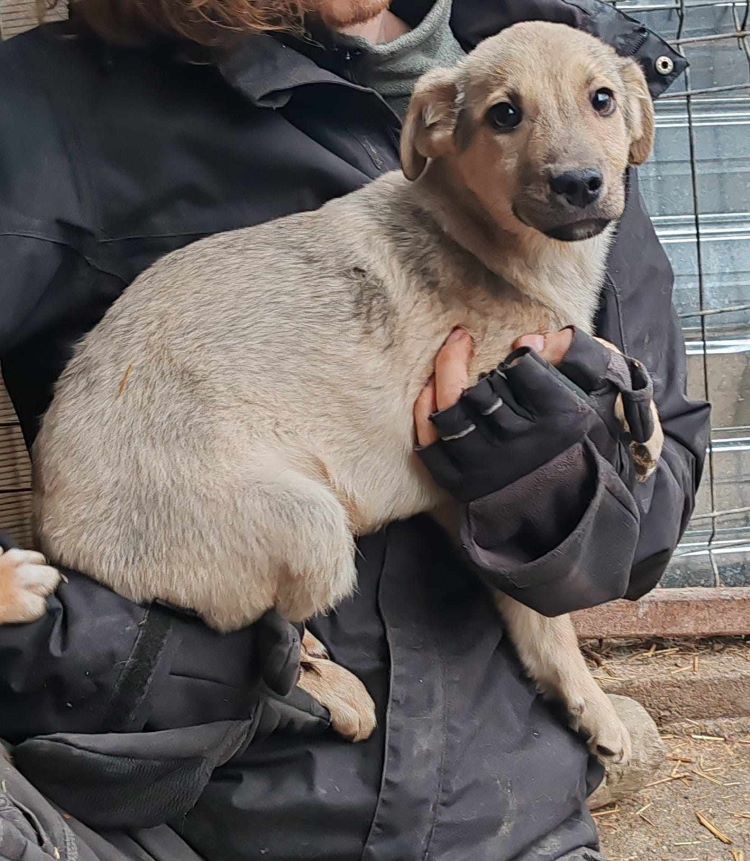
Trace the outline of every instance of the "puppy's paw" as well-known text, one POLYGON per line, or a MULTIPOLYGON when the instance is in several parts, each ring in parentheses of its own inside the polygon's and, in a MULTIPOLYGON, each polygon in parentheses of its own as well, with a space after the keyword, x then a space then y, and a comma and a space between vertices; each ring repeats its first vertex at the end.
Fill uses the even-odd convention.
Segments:
POLYGON ((661 456, 664 442, 663 432, 656 407, 652 402, 651 406, 654 419, 654 432, 649 440, 644 443, 631 442, 630 449, 636 471, 636 475, 639 481, 646 481, 656 469, 661 456))
POLYGON ((629 732, 617 714, 609 698, 597 687, 597 693, 583 697, 569 705, 570 725, 586 737, 589 749, 605 766, 610 764, 627 765, 632 755, 632 746, 629 732))
POLYGON ((324 646, 307 631, 302 642, 301 671, 298 685, 330 712, 332 728, 347 740, 355 742, 367 739, 375 729, 376 723, 374 702, 360 680, 347 670, 330 660, 324 646))
POLYGON ((588 743, 589 749, 600 761, 604 765, 614 764, 627 767, 631 759, 632 753, 632 744, 629 732, 618 718, 613 723, 601 728, 589 738, 588 743))
POLYGON ((60 580, 60 575, 56 569, 47 565, 45 557, 40 553, 14 548, 0 554, 0 624, 31 622, 43 616, 46 611, 46 597, 55 590, 60 580))
POLYGON ((658 460, 653 459, 644 444, 634 442, 630 444, 630 452, 635 467, 636 477, 638 481, 642 482, 647 480, 657 468, 658 460))

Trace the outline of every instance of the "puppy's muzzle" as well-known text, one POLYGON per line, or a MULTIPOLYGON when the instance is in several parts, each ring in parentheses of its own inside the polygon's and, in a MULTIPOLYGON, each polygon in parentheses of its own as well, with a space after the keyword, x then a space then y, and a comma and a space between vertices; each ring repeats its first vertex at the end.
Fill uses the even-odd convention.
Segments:
POLYGON ((513 212, 521 222, 556 240, 568 242, 579 241, 591 238, 599 234, 615 219, 622 215, 617 189, 608 189, 602 171, 594 167, 585 167, 557 170, 530 183, 514 203, 513 212))
POLYGON ((610 219, 602 218, 591 218, 547 228, 543 232, 551 238, 566 242, 570 242, 579 241, 592 238, 601 233, 610 223, 610 219))
POLYGON ((552 211, 569 213, 568 219, 562 223, 548 226, 544 231, 549 237, 564 241, 576 241, 591 238, 606 228, 610 219, 602 216, 599 203, 604 193, 604 177, 598 169, 590 167, 563 171, 551 176, 549 180, 549 202, 552 211))
POLYGON ((600 198, 604 182, 601 172, 592 168, 588 169, 566 171, 551 177, 549 181, 551 193, 559 198, 573 208, 585 209, 600 198))

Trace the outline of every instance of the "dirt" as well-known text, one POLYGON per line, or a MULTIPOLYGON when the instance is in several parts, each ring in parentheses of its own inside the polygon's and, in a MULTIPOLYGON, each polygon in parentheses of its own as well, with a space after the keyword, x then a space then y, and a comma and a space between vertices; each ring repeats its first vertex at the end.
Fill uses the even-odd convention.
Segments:
POLYGON ((609 807, 595 811, 604 853, 610 861, 750 861, 750 714, 737 709, 746 702, 735 695, 741 679, 747 677, 750 642, 735 639, 703 642, 600 643, 588 644, 587 654, 604 689, 627 693, 665 688, 662 705, 673 697, 683 700, 685 707, 655 713, 669 757, 640 793, 609 807), (693 687, 702 675, 716 680, 716 700, 691 703, 694 694, 708 692, 693 687), (671 690, 680 678, 680 689, 671 690))
POLYGON ((725 739, 699 739, 688 736, 665 736, 670 757, 652 780, 651 785, 627 800, 594 813, 600 830, 603 851, 611 861, 750 861, 750 733, 742 737, 725 739), (698 814, 731 843, 725 843, 698 819, 698 814))

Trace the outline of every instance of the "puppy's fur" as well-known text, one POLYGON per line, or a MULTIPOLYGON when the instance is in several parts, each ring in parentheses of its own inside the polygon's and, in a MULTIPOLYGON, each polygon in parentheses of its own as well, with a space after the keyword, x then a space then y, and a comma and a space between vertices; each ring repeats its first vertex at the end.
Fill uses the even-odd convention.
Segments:
MULTIPOLYGON (((447 334, 459 324, 470 331, 476 344, 472 377, 497 365, 518 335, 573 324, 590 331, 614 224, 623 212, 625 167, 645 161, 652 147, 654 113, 641 69, 590 36, 559 24, 519 24, 482 44, 456 69, 435 71, 419 81, 404 128, 402 158, 406 177, 394 172, 315 211, 207 239, 167 256, 139 277, 82 343, 60 380, 35 448, 35 514, 41 548, 53 560, 88 573, 135 601, 159 599, 198 610, 209 624, 223 631, 245 626, 272 606, 294 621, 331 609, 355 588, 354 537, 446 502, 415 457, 411 410, 447 334), (595 168, 604 182, 599 199, 582 210, 551 192, 550 179, 562 172, 595 168), (488 118, 489 108, 510 101, 523 111, 523 121, 512 131, 497 131, 488 118), (592 107, 592 94, 603 87, 614 93, 616 110, 606 117, 592 107)), ((561 698, 601 756, 628 756, 628 735, 584 666, 569 619, 547 619, 505 598, 501 607, 522 660, 543 690, 561 698)), ((329 697, 335 725, 350 738, 366 737, 375 723, 365 690, 347 673, 356 715, 342 719, 329 697)), ((317 678, 326 659, 313 655, 317 678)), ((320 684, 301 683, 321 698, 320 684)))

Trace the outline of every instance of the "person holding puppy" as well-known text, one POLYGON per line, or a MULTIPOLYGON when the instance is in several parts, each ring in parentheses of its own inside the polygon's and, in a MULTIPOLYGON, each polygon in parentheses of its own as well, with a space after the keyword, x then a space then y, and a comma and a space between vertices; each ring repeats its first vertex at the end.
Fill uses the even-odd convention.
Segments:
MULTIPOLYGON (((523 861, 602 858, 584 799, 602 776, 580 739, 555 717, 524 676, 485 592, 484 579, 500 590, 524 589, 524 601, 553 615, 619 597, 637 598, 657 583, 691 512, 706 441, 707 407, 685 398, 685 354, 671 302, 671 273, 630 174, 626 209, 609 262, 596 331, 650 369, 666 440, 656 475, 636 488, 622 442, 608 431, 616 393, 607 377, 607 352, 596 340, 567 331, 518 338, 548 360, 549 380, 559 374, 596 398, 602 413, 595 469, 558 451, 554 420, 539 451, 504 451, 503 458, 525 458, 525 477, 508 485, 491 446, 466 453, 471 462, 452 464, 453 487, 466 512, 461 552, 426 516, 401 523, 359 541, 357 595, 311 627, 336 660, 364 680, 377 705, 378 728, 369 741, 350 746, 329 732, 326 712, 298 688, 300 631, 272 613, 248 630, 221 637, 195 620, 159 606, 137 607, 72 571, 40 620, 25 627, 0 628, 0 733, 12 744, 15 767, 2 766, 11 804, 1 808, 0 854, 16 858, 31 845, 51 857, 189 859, 515 859, 523 861), (38 826, 30 829, 20 810, 33 810, 38 826), (487 461, 481 482, 475 481, 478 461, 487 461)), ((263 3, 166 0, 156 4, 79 0, 70 25, 48 27, 2 46, 0 68, 7 96, 0 108, 4 172, 0 177, 0 242, 4 263, 2 369, 30 445, 74 341, 94 325, 118 295, 151 261, 202 236, 318 206, 396 167, 400 124, 414 83, 425 70, 455 63, 479 40, 521 20, 540 17, 589 30, 639 58, 655 96, 678 74, 683 63, 660 39, 603 3, 460 1, 263 3)), ((415 437, 440 482, 440 424, 467 386, 471 339, 457 329, 436 358, 434 377, 415 406, 415 437)))

